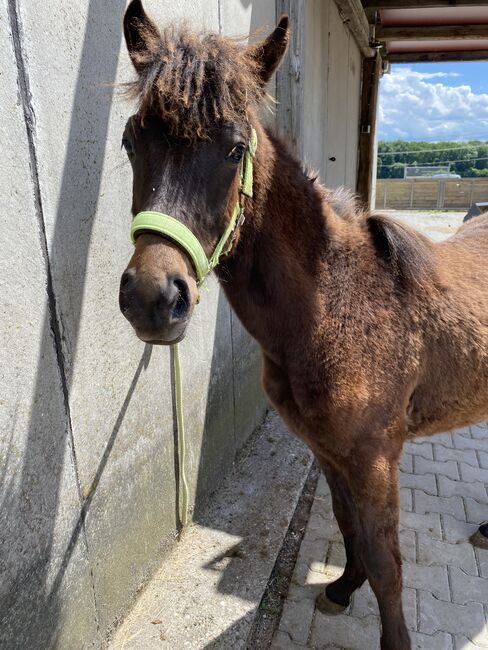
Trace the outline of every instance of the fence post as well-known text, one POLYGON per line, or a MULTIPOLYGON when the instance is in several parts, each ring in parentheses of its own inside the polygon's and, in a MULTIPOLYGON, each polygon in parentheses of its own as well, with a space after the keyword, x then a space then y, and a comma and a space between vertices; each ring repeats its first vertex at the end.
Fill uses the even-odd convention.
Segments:
POLYGON ((437 201, 437 209, 441 209, 444 207, 445 197, 445 181, 440 179, 439 183, 437 201))

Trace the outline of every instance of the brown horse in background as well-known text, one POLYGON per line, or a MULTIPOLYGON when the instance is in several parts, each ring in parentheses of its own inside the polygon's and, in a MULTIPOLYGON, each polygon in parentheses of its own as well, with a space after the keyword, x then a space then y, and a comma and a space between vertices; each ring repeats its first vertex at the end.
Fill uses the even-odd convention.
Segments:
MULTIPOLYGON (((403 650, 411 647, 401 604, 402 580, 398 534, 399 504, 398 464, 404 441, 409 437, 437 433, 472 423, 488 417, 488 215, 473 219, 448 240, 437 244, 388 217, 361 211, 347 193, 328 191, 307 174, 279 139, 261 125, 256 110, 265 97, 264 87, 284 55, 291 31, 286 16, 263 43, 246 47, 224 37, 173 28, 160 32, 144 12, 140 0, 133 0, 125 14, 124 29, 129 53, 138 75, 130 89, 139 101, 139 111, 128 120, 123 140, 134 170, 133 213, 152 209, 172 215, 192 230, 209 256, 228 223, 239 193, 239 164, 254 126, 259 141, 255 157, 253 198, 243 197, 246 219, 237 232, 230 252, 215 270, 229 301, 242 322, 263 349, 263 388, 289 427, 307 443, 322 466, 332 493, 334 511, 344 538, 347 560, 344 573, 318 597, 319 609, 338 612, 348 606, 352 594, 367 578, 377 598, 382 619, 382 649, 403 650)), ((135 251, 121 280, 120 307, 142 340, 164 345, 182 339, 198 296, 195 269, 179 246, 154 233, 144 232, 137 237, 135 251)))

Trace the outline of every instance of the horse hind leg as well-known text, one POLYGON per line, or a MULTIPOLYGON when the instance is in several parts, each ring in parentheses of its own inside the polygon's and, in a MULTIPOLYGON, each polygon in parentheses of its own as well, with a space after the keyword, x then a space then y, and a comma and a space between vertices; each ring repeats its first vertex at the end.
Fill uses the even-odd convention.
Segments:
POLYGON ((324 463, 322 467, 331 491, 333 510, 344 540, 346 556, 346 564, 342 576, 327 586, 324 591, 317 597, 316 604, 318 609, 324 613, 332 614, 339 613, 349 606, 353 592, 363 584, 366 578, 366 574, 361 560, 357 551, 358 518, 353 499, 345 478, 335 469, 329 465, 324 463))

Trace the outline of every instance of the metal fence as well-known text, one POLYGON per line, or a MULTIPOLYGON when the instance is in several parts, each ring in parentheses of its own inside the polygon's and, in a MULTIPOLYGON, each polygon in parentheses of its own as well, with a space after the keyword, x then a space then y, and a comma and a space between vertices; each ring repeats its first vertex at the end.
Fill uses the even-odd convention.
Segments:
POLYGON ((475 203, 488 201, 488 178, 441 179, 423 178, 409 178, 405 179, 396 179, 376 180, 376 194, 375 209, 451 209, 466 210, 475 203))

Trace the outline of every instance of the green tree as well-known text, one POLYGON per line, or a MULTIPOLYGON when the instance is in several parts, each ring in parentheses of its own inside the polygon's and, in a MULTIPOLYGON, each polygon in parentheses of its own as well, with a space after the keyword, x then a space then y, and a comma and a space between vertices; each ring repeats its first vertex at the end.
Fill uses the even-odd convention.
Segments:
POLYGON ((430 166, 450 164, 450 171, 463 177, 473 177, 488 176, 488 142, 477 141, 461 142, 444 141, 446 142, 399 141, 379 141, 378 146, 378 162, 377 177, 381 179, 390 178, 403 178, 405 165, 412 166, 430 166))

